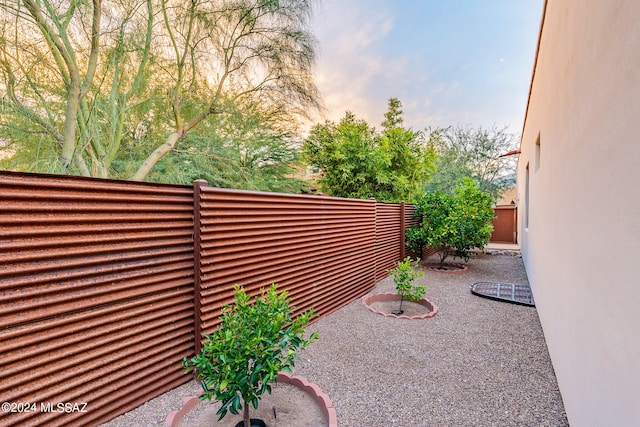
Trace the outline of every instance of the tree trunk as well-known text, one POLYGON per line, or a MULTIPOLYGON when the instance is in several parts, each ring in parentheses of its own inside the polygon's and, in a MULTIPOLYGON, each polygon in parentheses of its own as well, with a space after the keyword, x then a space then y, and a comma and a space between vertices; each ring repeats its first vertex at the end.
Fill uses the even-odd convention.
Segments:
POLYGON ((151 153, 140 166, 136 172, 130 179, 134 181, 144 181, 148 174, 161 158, 172 151, 180 137, 180 132, 175 132, 170 134, 164 144, 163 144, 151 153))
POLYGON ((78 83, 72 80, 71 84, 68 90, 67 100, 63 133, 64 138, 61 155, 59 160, 65 172, 69 170, 76 147, 76 123, 79 110, 80 98, 80 88, 78 83))
POLYGON ((249 406, 247 402, 245 400, 244 404, 243 415, 244 427, 251 427, 251 424, 249 412, 249 406))
POLYGON ((444 265, 445 260, 446 260, 449 254, 449 248, 447 247, 441 247, 438 252, 439 252, 440 260, 440 267, 443 267, 444 265))

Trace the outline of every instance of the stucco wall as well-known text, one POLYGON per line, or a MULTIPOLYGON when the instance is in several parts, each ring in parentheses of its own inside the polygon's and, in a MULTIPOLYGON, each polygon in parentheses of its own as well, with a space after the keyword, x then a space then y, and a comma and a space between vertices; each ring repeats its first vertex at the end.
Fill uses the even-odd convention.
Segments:
POLYGON ((518 167, 519 236, 525 263, 571 426, 640 426, 640 24, 640 0, 603 1, 599 0, 548 0, 541 35, 518 167), (529 170, 529 204, 527 208, 527 165, 529 170))
POLYGON ((517 197, 516 192, 517 194, 516 187, 512 187, 503 191, 500 196, 496 202, 496 206, 503 206, 510 205, 512 201, 515 201, 517 197))

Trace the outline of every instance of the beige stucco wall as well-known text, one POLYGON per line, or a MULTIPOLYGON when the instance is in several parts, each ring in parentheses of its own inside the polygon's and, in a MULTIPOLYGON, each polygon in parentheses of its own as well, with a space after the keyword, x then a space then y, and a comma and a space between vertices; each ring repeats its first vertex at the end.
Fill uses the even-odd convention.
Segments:
POLYGON ((501 206, 510 205, 512 201, 516 201, 517 195, 516 187, 510 187, 512 188, 505 189, 500 195, 500 196, 496 202, 496 206, 501 206))
POLYGON ((538 310, 571 426, 640 426, 640 0, 548 0, 544 19, 518 166, 519 239, 538 310), (526 206, 526 170, 529 164, 529 207, 526 206), (535 143, 539 137, 539 154, 535 143))

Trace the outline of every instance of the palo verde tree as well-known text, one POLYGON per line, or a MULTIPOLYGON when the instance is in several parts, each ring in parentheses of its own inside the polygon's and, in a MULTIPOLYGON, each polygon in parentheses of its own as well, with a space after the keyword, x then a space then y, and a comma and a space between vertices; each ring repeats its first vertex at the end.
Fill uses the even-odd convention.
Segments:
POLYGON ((488 242, 493 230, 492 220, 494 216, 491 197, 488 193, 482 191, 472 178, 466 177, 460 180, 452 195, 438 191, 433 192, 427 191, 417 200, 415 216, 421 216, 421 223, 407 230, 407 243, 415 250, 420 250, 425 246, 433 247, 438 251, 441 267, 449 256, 460 257, 467 261, 473 255, 472 248, 483 248, 488 242))
POLYGON ((299 193, 305 190, 309 185, 301 179, 295 178, 295 172, 301 168, 299 160, 299 140, 294 131, 262 109, 259 103, 241 103, 237 102, 225 105, 225 114, 217 115, 202 124, 199 132, 188 137, 187 149, 174 148, 172 156, 165 156, 154 168, 149 176, 150 181, 162 181, 162 174, 171 174, 174 182, 188 184, 197 179, 204 179, 211 185, 217 187, 280 192, 299 193))
MULTIPOLYGON (((189 139, 212 116, 225 113, 225 103, 243 99, 260 99, 267 110, 289 121, 319 106, 319 95, 310 75, 315 56, 315 40, 308 30, 311 2, 306 0, 126 0, 102 0, 59 2, 48 0, 0 0, 0 77, 7 92, 0 107, 0 134, 17 153, 36 154, 48 164, 48 171, 107 177, 114 174, 113 162, 136 159, 137 167, 119 168, 132 171, 128 179, 144 180, 160 160, 177 148, 188 149, 189 139)), ((28 163, 29 159, 22 157, 17 163, 28 163)))
POLYGON ((464 177, 471 177, 477 182, 481 190, 490 194, 495 202, 503 190, 515 184, 514 174, 515 170, 515 165, 513 157, 499 157, 518 147, 518 135, 508 133, 505 128, 472 128, 458 126, 445 129, 438 129, 430 133, 437 153, 436 170, 430 178, 427 189, 431 191, 441 191, 449 194, 453 193, 460 179, 464 177))
POLYGON ((389 101, 389 109, 385 115, 382 132, 378 132, 365 121, 357 118, 348 111, 338 124, 330 121, 314 126, 303 146, 304 157, 312 167, 320 172, 321 177, 319 181, 324 191, 334 196, 356 198, 375 198, 380 201, 396 202, 404 200, 409 202, 423 188, 428 177, 433 168, 434 155, 420 132, 416 132, 402 127, 403 120, 400 101, 392 97, 389 101))

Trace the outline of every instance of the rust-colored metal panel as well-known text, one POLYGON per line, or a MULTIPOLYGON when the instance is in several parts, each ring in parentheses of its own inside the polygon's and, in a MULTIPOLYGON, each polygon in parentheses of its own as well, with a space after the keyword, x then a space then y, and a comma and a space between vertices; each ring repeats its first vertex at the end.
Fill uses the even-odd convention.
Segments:
POLYGON ((376 243, 375 247, 376 253, 376 281, 380 280, 387 277, 389 269, 395 268, 400 257, 401 253, 400 247, 401 235, 401 214, 402 210, 400 204, 380 203, 376 203, 376 243))
POLYGON ((490 242, 503 243, 517 243, 517 211, 516 206, 510 205, 505 206, 498 206, 494 208, 494 213, 496 217, 492 220, 492 222, 494 229, 490 238, 490 242))
POLYGON ((416 212, 417 210, 416 206, 410 204, 406 204, 405 207, 405 224, 407 228, 420 224, 420 220, 419 216, 416 216, 416 212))
MULTIPOLYGON (((415 205, 405 204, 405 231, 410 228, 416 226, 420 224, 420 220, 419 216, 416 216, 416 209, 415 205)), ((409 256, 415 259, 422 256, 418 252, 410 249, 407 244, 406 251, 406 256, 409 256)))
POLYGON ((0 426, 27 425, 31 426, 94 425, 112 418, 188 380, 182 371, 181 358, 194 349, 193 302, 193 192, 191 187, 125 182, 62 176, 0 172, 0 402, 36 402, 38 411, 25 413, 0 413, 0 426), (41 412, 40 403, 87 402, 86 413, 41 412))
POLYGON ((288 292, 298 312, 313 308, 321 317, 366 293, 400 259, 402 228, 416 223, 413 206, 359 200, 215 189, 198 182, 192 187, 126 182, 61 176, 0 172, 0 401, 44 403, 87 402, 87 413, 30 412, 0 414, 0 426, 94 425, 117 416, 186 381, 181 364, 182 357, 194 353, 201 333, 211 332, 218 324, 222 305, 233 300, 232 287, 238 282, 254 295, 273 282, 288 292))
POLYGON ((286 290, 298 312, 313 308, 320 315, 326 315, 367 292, 375 283, 375 201, 219 189, 207 187, 201 189, 201 220, 200 239, 202 248, 201 259, 201 316, 203 333, 210 333, 218 325, 221 306, 233 300, 233 284, 241 284, 250 294, 257 294, 259 289, 278 282, 279 289, 286 290))

